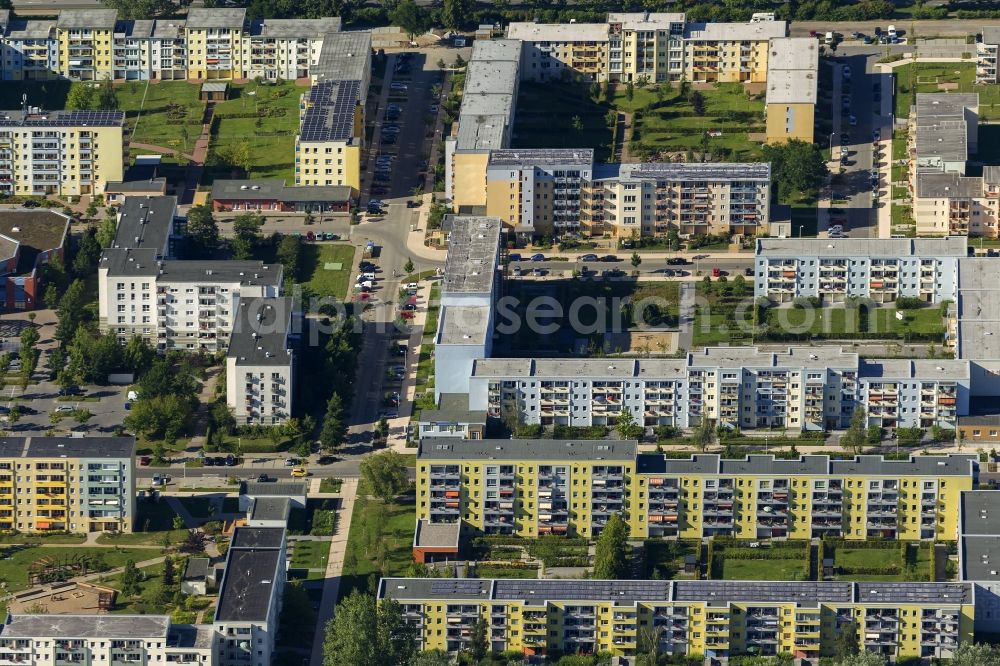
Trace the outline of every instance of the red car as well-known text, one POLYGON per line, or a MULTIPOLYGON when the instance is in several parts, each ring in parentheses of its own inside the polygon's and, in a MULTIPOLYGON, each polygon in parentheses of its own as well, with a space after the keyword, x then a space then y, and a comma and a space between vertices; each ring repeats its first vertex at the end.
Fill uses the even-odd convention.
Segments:
POLYGON ((399 313, 400 317, 407 320, 412 319, 415 317, 415 312, 411 311, 402 311, 399 313))
POLYGON ((716 267, 712 269, 712 277, 719 278, 721 274, 720 268, 716 267))
POLYGON ((151 462, 151 457, 149 456, 141 456, 139 460, 141 466, 148 466, 151 462))

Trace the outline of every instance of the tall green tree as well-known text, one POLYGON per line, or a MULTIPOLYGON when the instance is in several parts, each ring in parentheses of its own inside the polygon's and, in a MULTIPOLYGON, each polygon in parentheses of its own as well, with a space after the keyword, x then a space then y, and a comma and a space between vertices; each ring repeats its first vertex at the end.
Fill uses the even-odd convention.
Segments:
POLYGON ((867 440, 867 415, 865 409, 859 406, 853 412, 848 428, 842 436, 840 442, 842 447, 856 454, 861 454, 867 440))
POLYGON ((234 259, 243 260, 250 259, 261 240, 260 231, 264 221, 261 215, 254 213, 245 213, 233 218, 233 231, 234 235, 231 244, 234 259))
POLYGON ((375 455, 370 455, 363 458, 360 464, 360 471, 362 479, 373 494, 384 501, 388 502, 408 488, 409 484, 404 458, 398 453, 390 449, 375 455))
POLYGON ((92 110, 95 104, 94 95, 94 88, 87 83, 79 82, 75 82, 70 85, 66 100, 66 106, 68 109, 81 110, 92 110))
POLYGON ((103 4, 116 10, 120 19, 149 19, 169 14, 177 10, 176 4, 171 0, 100 0, 103 4))
POLYGON ((842 657, 833 662, 835 666, 885 666, 887 660, 885 656, 875 652, 866 650, 854 654, 842 657))
POLYGON ((139 584, 141 575, 135 565, 134 559, 128 559, 125 564, 119 581, 121 594, 125 597, 135 597, 139 592, 139 584))
POLYGON ((96 238, 101 248, 107 248, 112 245, 117 229, 117 219, 115 215, 111 214, 106 217, 101 223, 96 233, 96 238))
POLYGON ((219 246, 220 236, 217 222, 214 217, 211 207, 206 205, 198 205, 189 209, 187 219, 187 230, 186 245, 191 258, 207 259, 212 257, 219 246))
POLYGON ((56 314, 58 320, 55 333, 55 338, 64 343, 73 339, 77 329, 84 319, 87 299, 84 284, 82 280, 77 279, 72 282, 60 299, 56 314))
POLYGON ((21 349, 33 349, 39 340, 40 339, 40 335, 37 329, 34 325, 28 325, 22 331, 20 337, 21 349))
POLYGON ((593 578, 598 579, 623 579, 628 578, 628 528, 621 516, 615 513, 608 521, 600 532, 596 541, 595 548, 593 578))
POLYGON ((642 436, 642 427, 636 421, 631 409, 625 407, 619 414, 615 423, 615 429, 620 439, 626 440, 637 439, 642 436))
POLYGON ((951 662, 951 666, 1000 666, 1000 646, 983 643, 973 643, 963 642, 958 646, 953 655, 951 662))
POLYGON ((104 110, 117 110, 119 106, 118 98, 113 85, 110 79, 106 79, 102 83, 98 92, 96 103, 97 109, 104 110))
POLYGON ((773 181, 777 184, 783 196, 787 196, 791 192, 810 192, 818 190, 822 185, 828 173, 825 160, 818 145, 797 140, 792 140, 782 144, 766 144, 763 148, 763 160, 771 163, 773 181))
POLYGON ((333 393, 328 402, 319 438, 320 444, 325 450, 332 450, 342 445, 347 433, 347 426, 344 420, 344 413, 342 401, 338 393, 333 393))
POLYGON ((134 335, 127 342, 122 355, 122 362, 125 368, 139 377, 148 370, 152 365, 156 357, 156 352, 146 340, 139 336, 134 335))
POLYGON ((102 248, 96 236, 96 232, 94 228, 90 226, 81 236, 77 245, 77 249, 73 260, 72 267, 73 274, 77 277, 85 279, 96 272, 102 248))
POLYGON ((299 272, 301 268, 301 257, 303 246, 301 237, 290 235, 285 235, 281 239, 278 245, 276 255, 277 261, 283 265, 285 276, 293 281, 298 281, 300 277, 299 272))
POLYGON ((389 14, 389 18, 393 25, 400 27, 407 35, 411 39, 428 31, 432 25, 430 13, 422 7, 417 5, 413 0, 401 0, 389 14))
POLYGON ((409 663, 415 653, 416 629, 404 622, 398 601, 387 599, 378 604, 372 595, 360 593, 356 590, 338 604, 333 619, 327 623, 323 649, 323 666, 397 666, 409 663))
POLYGON ((445 28, 452 29, 458 29, 469 20, 474 5, 468 0, 444 0, 440 14, 440 21, 445 28))
POLYGON ((480 663, 487 657, 490 651, 490 646, 488 634, 488 626, 484 617, 480 616, 473 625, 470 644, 470 654, 475 663, 480 663))

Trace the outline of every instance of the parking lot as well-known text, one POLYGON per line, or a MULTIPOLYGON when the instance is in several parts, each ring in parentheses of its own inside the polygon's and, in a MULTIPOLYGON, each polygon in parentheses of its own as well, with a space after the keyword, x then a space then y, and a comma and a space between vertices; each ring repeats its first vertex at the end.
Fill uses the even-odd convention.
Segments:
POLYGON ((11 409, 16 405, 20 416, 15 425, 14 433, 20 436, 40 435, 51 429, 82 431, 92 434, 110 434, 121 424, 124 416, 127 386, 82 386, 76 395, 59 398, 59 388, 53 382, 43 381, 36 384, 30 384, 24 392, 19 385, 4 387, 0 404, 0 415, 6 422, 11 409), (77 422, 73 415, 74 409, 89 412, 93 415, 84 423, 77 422), (55 412, 62 415, 60 421, 54 424, 51 417, 55 412))

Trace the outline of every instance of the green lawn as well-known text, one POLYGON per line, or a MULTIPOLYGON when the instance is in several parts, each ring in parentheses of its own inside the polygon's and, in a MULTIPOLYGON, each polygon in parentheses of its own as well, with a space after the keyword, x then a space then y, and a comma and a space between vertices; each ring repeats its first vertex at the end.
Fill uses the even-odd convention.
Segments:
POLYGON ((300 94, 308 88, 287 81, 274 85, 259 85, 253 81, 241 84, 230 84, 228 100, 215 106, 216 120, 213 124, 209 163, 213 167, 206 169, 204 182, 210 183, 214 177, 232 178, 232 167, 221 165, 233 145, 246 142, 249 146, 252 166, 246 177, 259 178, 282 178, 291 184, 294 180, 294 143, 299 124, 298 111, 300 94), (259 117, 241 118, 226 118, 232 114, 257 114, 259 117))
POLYGON ((893 133, 892 146, 892 160, 899 160, 908 158, 907 149, 907 145, 908 133, 904 130, 897 130, 893 133))
POLYGON ((130 559, 137 562, 159 556, 159 551, 150 549, 90 547, 0 547, 0 580, 6 582, 6 592, 18 592, 28 587, 28 569, 33 563, 45 560, 55 564, 71 562, 80 557, 92 557, 94 564, 93 572, 123 566, 130 559))
POLYGON ((324 569, 326 568, 330 545, 329 541, 312 541, 296 540, 292 549, 291 568, 324 569))
POLYGON ((495 578, 508 579, 534 579, 538 578, 538 567, 506 567, 484 566, 477 566, 475 570, 476 577, 483 579, 491 579, 495 578))
MULTIPOLYGON (((143 82, 127 82, 115 86, 120 109, 125 110, 127 120, 132 132, 131 141, 165 147, 180 152, 189 153, 193 150, 194 144, 201 132, 205 103, 199 100, 199 85, 180 81, 166 81, 148 85, 143 82)), ((157 153, 153 151, 133 147, 129 150, 131 155, 157 153)))
POLYGON ((12 533, 0 534, 0 544, 72 544, 81 543, 87 538, 82 534, 76 534, 60 533, 48 535, 44 534, 12 533))
POLYGON ((892 225, 913 225, 915 222, 912 216, 912 210, 911 206, 893 203, 891 209, 891 221, 892 225))
POLYGON ((907 118, 913 100, 912 92, 941 92, 939 84, 958 84, 957 88, 947 92, 977 92, 980 96, 980 121, 988 121, 1000 118, 1000 87, 993 85, 975 85, 975 61, 938 63, 928 62, 911 63, 894 68, 896 80, 895 114, 897 118, 907 118))
POLYGON ((387 503, 360 493, 354 506, 345 558, 340 593, 341 599, 355 589, 366 590, 371 577, 376 583, 379 576, 405 576, 412 563, 412 546, 415 524, 415 503, 411 500, 406 502, 398 501, 387 503))
POLYGON ((430 291, 429 302, 423 332, 424 337, 430 336, 432 337, 436 334, 440 307, 439 303, 440 299, 440 286, 434 285, 430 291))
POLYGON ((613 124, 608 122, 607 114, 613 109, 605 101, 593 99, 586 85, 567 83, 545 83, 523 82, 518 91, 517 110, 512 143, 514 148, 575 148, 583 146, 593 148, 597 161, 610 161, 613 145, 613 124), (566 119, 566 127, 561 131, 553 131, 552 118, 557 116, 566 119), (578 131, 568 125, 574 117, 580 119, 581 127, 578 131))
MULTIPOLYGON (((860 332, 860 318, 858 309, 844 307, 808 308, 792 308, 784 307, 768 310, 768 323, 771 330, 800 334, 807 333, 812 336, 834 337, 839 334, 860 332)), ((908 332, 924 335, 942 335, 945 329, 945 324, 941 309, 937 307, 930 307, 914 310, 901 310, 904 314, 904 320, 896 319, 896 308, 889 306, 873 309, 869 314, 867 331, 875 337, 895 338, 905 337, 908 332)))
POLYGON ((806 566, 801 556, 797 558, 771 558, 758 560, 730 559, 725 560, 723 564, 723 579, 728 580, 805 580, 807 575, 806 566))
POLYGON ((643 89, 634 91, 633 99, 628 101, 626 89, 617 90, 615 105, 635 112, 631 139, 645 156, 654 157, 660 152, 711 151, 714 158, 730 161, 754 161, 761 157, 761 144, 750 139, 749 134, 765 132, 765 122, 763 97, 749 97, 740 84, 721 83, 708 86, 693 87, 686 97, 681 97, 678 85, 663 94, 663 101, 658 101, 654 92, 643 89), (704 99, 704 112, 697 114, 691 101, 696 92, 704 99), (708 132, 721 132, 721 136, 708 136, 708 132))
POLYGON ((907 548, 907 554, 904 559, 899 542, 888 542, 885 548, 854 548, 838 544, 834 552, 834 563, 835 567, 848 569, 841 574, 837 574, 838 579, 856 581, 926 581, 930 579, 930 560, 932 556, 932 545, 928 543, 910 544, 907 548), (895 568, 899 573, 859 573, 857 569, 874 569, 877 568, 886 569, 895 568))
POLYGON ((104 534, 98 537, 98 543, 112 545, 158 545, 162 542, 164 535, 168 535, 171 543, 177 544, 186 537, 187 532, 185 528, 173 529, 173 520, 176 514, 167 501, 152 502, 139 500, 136 504, 137 512, 133 533, 111 534, 104 534))
POLYGON ((881 308, 874 310, 869 322, 869 330, 873 332, 880 332, 889 331, 900 337, 909 332, 928 335, 942 335, 946 327, 942 311, 939 307, 931 306, 915 310, 903 310, 904 320, 897 319, 895 315, 897 310, 893 308, 881 308))
POLYGON ((349 296, 349 281, 354 262, 354 246, 347 244, 314 243, 304 245, 303 256, 303 269, 301 274, 310 274, 309 279, 303 284, 317 296, 333 296, 342 301, 349 296), (340 264, 340 268, 335 270, 327 270, 326 264, 340 264))
POLYGON ((709 285, 700 282, 697 286, 698 303, 696 307, 693 325, 693 346, 707 346, 721 344, 746 345, 751 343, 753 332, 752 318, 753 310, 745 300, 752 295, 752 285, 744 281, 743 294, 737 294, 732 282, 723 283, 714 282, 709 285))

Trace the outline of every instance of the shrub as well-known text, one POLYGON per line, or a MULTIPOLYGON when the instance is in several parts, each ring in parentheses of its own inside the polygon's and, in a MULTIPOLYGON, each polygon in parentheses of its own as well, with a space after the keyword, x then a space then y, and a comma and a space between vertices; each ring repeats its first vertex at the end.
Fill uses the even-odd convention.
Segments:
POLYGON ((918 309, 925 306, 927 303, 918 297, 913 297, 901 296, 896 299, 895 304, 898 310, 918 309))

